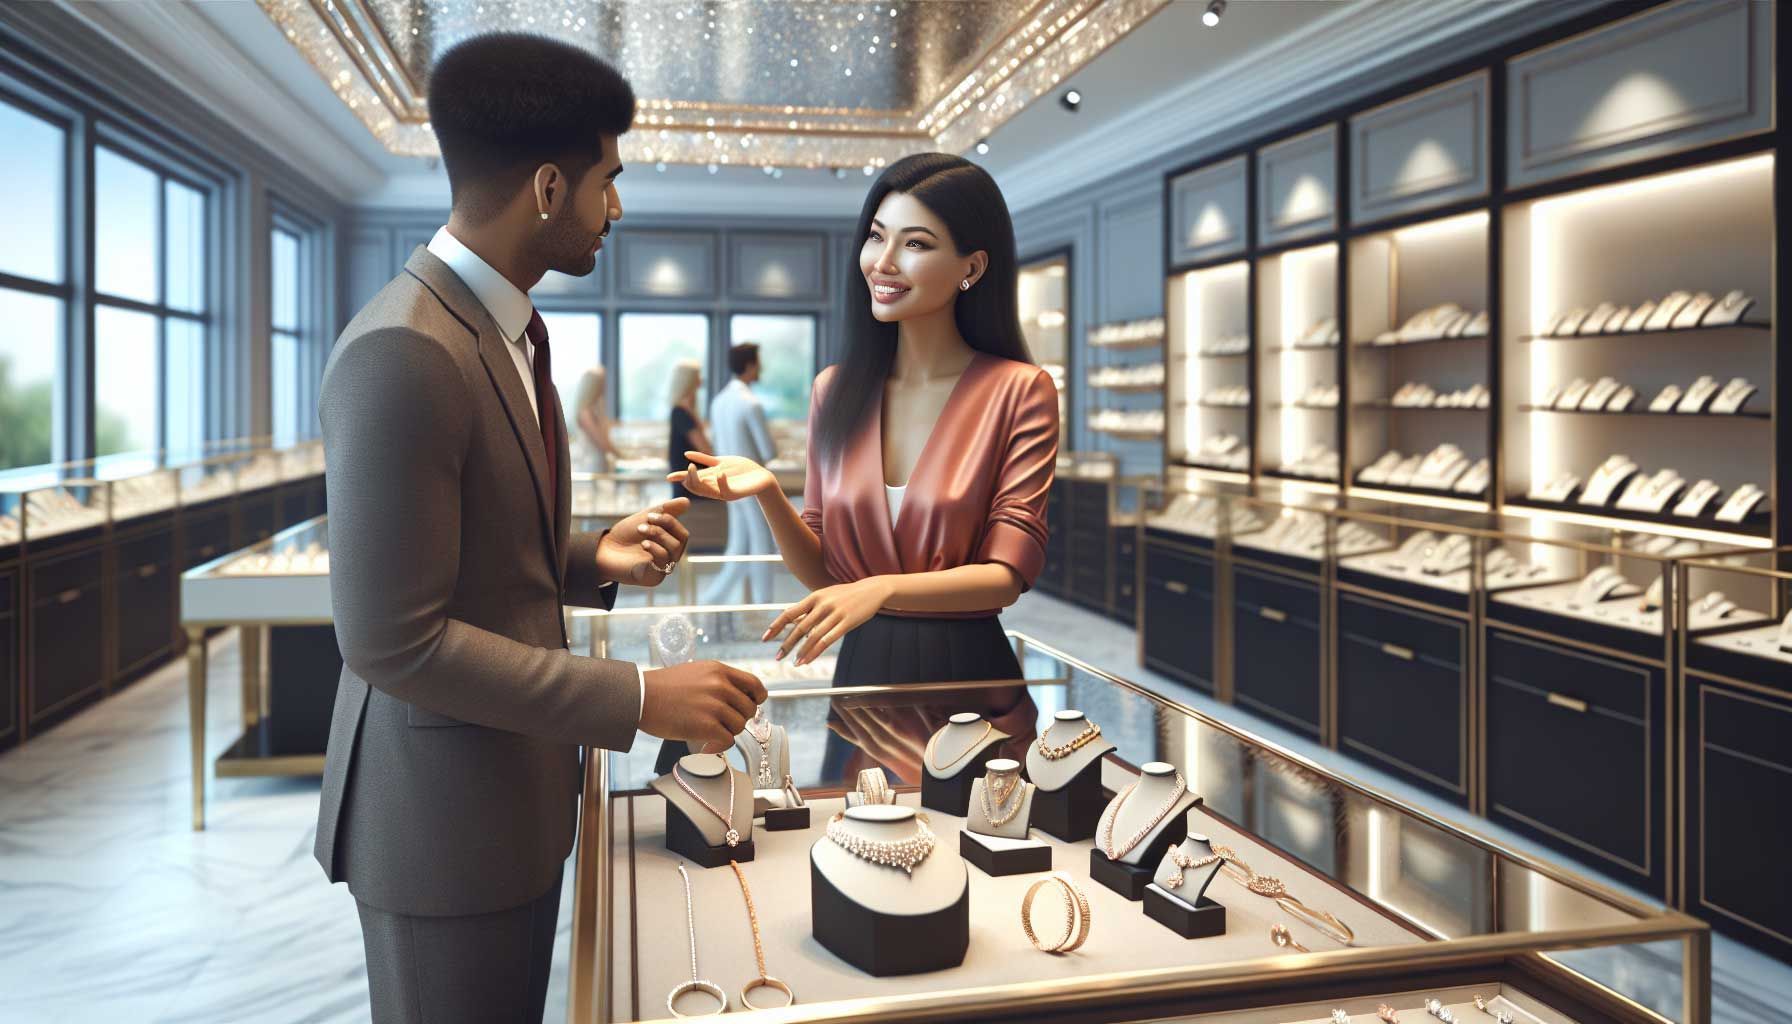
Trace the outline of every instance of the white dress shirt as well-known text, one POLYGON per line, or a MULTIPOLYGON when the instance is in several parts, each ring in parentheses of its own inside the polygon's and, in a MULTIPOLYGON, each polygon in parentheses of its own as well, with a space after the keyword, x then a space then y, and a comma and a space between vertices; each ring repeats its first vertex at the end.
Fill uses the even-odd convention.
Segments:
POLYGON ((710 401, 710 434, 716 455, 732 455, 745 457, 765 465, 774 458, 775 447, 762 403, 748 384, 735 377, 710 401))
MULTIPOLYGON (((433 236, 427 247, 428 251, 444 262, 468 287, 491 316, 506 340, 507 346, 538 425, 541 416, 533 378, 533 346, 527 338, 526 329, 534 311, 533 300, 454 236, 443 225, 433 236)), ((644 673, 637 664, 639 688, 638 721, 645 702, 644 673)))

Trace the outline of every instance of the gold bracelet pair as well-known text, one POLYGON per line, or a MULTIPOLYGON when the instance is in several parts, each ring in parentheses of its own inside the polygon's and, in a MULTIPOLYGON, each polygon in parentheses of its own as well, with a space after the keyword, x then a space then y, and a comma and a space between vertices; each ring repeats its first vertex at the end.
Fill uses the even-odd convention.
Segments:
POLYGON ((1087 941, 1091 925, 1090 908, 1086 897, 1074 884, 1068 876, 1058 872, 1054 872, 1046 877, 1034 882, 1025 893, 1021 908, 1021 924, 1030 942, 1035 948, 1048 953, 1063 954, 1074 951, 1087 941), (1049 946, 1042 943, 1033 927, 1031 911, 1034 900, 1042 888, 1053 883, 1062 888, 1066 901, 1066 932, 1063 938, 1049 946))

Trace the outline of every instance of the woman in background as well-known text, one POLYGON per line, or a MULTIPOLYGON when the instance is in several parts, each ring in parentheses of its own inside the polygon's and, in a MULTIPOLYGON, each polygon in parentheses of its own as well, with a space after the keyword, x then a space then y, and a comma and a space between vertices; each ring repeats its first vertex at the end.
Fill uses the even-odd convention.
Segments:
POLYGON ((606 370, 601 364, 588 369, 581 375, 574 405, 569 411, 573 419, 569 432, 572 442, 572 462, 575 472, 608 473, 618 453, 611 435, 611 421, 607 414, 606 395, 606 370))
MULTIPOLYGON (((671 405, 668 448, 668 469, 675 471, 683 468, 689 463, 684 454, 690 450, 707 451, 712 447, 699 413, 697 403, 702 381, 702 365, 694 360, 683 360, 674 366, 671 379, 670 398, 671 405)), ((696 497, 679 481, 672 481, 672 497, 696 497)))

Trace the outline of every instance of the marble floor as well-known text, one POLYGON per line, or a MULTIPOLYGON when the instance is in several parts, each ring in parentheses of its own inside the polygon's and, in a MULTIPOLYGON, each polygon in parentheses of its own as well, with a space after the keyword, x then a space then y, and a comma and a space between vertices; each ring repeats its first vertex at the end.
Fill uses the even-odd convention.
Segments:
MULTIPOLYGON (((191 832, 185 664, 176 662, 21 748, 0 756, 0 1019, 12 1024, 47 1022, 353 1022, 367 1019, 366 988, 359 931, 352 899, 343 887, 327 885, 312 857, 317 780, 212 779, 207 832, 191 832)), ((1028 595, 1005 618, 1009 627, 1047 638, 1065 638, 1070 653, 1234 720, 1313 758, 1527 849, 1536 848, 1379 773, 1137 666, 1133 631, 1041 595, 1028 595)), ((1716 1019, 1724 1024, 1792 1023, 1782 1006, 1792 991, 1792 969, 1722 938, 1714 941, 1716 1019)), ((241 732, 236 644, 229 636, 213 640, 207 730, 208 761, 241 732)), ((564 900, 546 1021, 564 1020, 569 904, 564 900)))

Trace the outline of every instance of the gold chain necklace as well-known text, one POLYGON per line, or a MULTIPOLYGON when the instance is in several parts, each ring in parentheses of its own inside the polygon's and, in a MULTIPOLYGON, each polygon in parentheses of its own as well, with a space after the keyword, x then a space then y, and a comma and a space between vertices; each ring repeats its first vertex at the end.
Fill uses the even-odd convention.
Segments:
POLYGON ((1025 802, 1020 775, 1018 769, 1013 772, 987 776, 981 793, 983 811, 990 827, 1000 827, 1008 823, 1018 814, 1025 802))
POLYGON ((1178 846, 1171 849, 1169 858, 1175 867, 1174 873, 1166 880, 1165 885, 1171 889, 1179 889, 1184 884, 1184 872, 1207 866, 1223 859, 1217 853, 1194 859, 1189 858, 1178 846))
POLYGON ((1048 761, 1060 760, 1096 739, 1101 733, 1100 727, 1092 722, 1086 722, 1084 730, 1066 743, 1058 746, 1048 745, 1043 734, 1037 740, 1039 753, 1048 761))
POLYGON ((947 730, 942 729, 930 739, 925 752, 925 759, 929 767, 936 772, 943 772, 960 762, 976 750, 983 741, 993 730, 993 724, 987 721, 983 721, 984 731, 961 753, 943 765, 936 762, 935 755, 941 735, 947 730))
POLYGON ((756 1006, 749 1001, 748 994, 760 988, 771 988, 783 992, 789 1001, 784 1005, 790 1005, 795 1002, 794 993, 786 983, 767 974, 762 941, 754 903, 744 874, 738 862, 730 861, 730 865, 737 878, 749 917, 758 974, 758 978, 744 986, 739 994, 739 1001, 750 1010, 768 1009, 756 1006))
POLYGON ((693 788, 684 778, 678 763, 674 763, 672 774, 677 785, 723 823, 726 830, 724 840, 729 847, 737 846, 741 840, 739 832, 732 826, 735 792, 735 780, 733 771, 724 762, 724 771, 728 777, 728 810, 726 814, 718 810, 693 788))
POLYGON ((1167 816, 1186 791, 1186 782, 1179 771, 1175 774, 1173 790, 1169 798, 1149 819, 1142 828, 1117 848, 1113 841, 1113 827, 1123 806, 1139 785, 1138 780, 1127 786, 1109 807, 1103 817, 1101 835, 1101 848, 1110 860, 1117 860, 1126 855, 1157 827, 1160 822, 1167 816))

